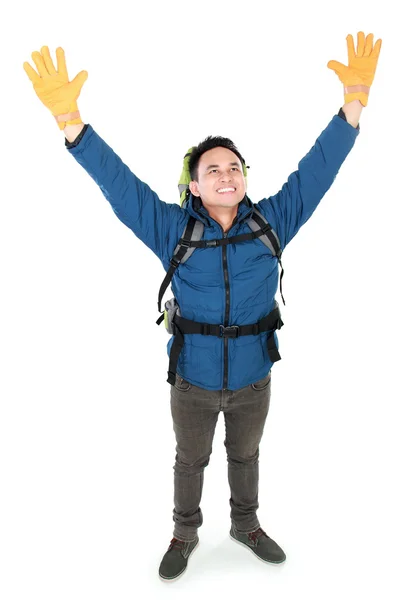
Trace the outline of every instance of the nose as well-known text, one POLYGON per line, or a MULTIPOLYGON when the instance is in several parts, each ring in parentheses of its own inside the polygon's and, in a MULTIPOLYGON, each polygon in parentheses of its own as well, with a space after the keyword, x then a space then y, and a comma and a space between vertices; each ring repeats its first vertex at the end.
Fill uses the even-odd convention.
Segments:
POLYGON ((229 169, 229 171, 226 173, 222 174, 221 179, 221 181, 228 181, 232 180, 232 174, 229 169))

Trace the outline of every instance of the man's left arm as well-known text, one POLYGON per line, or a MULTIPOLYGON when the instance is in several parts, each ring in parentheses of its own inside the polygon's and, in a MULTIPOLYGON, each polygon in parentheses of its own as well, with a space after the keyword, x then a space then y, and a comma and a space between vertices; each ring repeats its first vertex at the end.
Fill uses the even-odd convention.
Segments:
POLYGON ((321 200, 332 184, 343 162, 352 148, 360 131, 359 122, 362 108, 368 104, 369 93, 374 77, 382 43, 379 38, 374 45, 372 32, 365 37, 365 33, 358 31, 356 51, 352 34, 347 35, 348 66, 332 59, 326 66, 337 74, 344 87, 344 105, 318 138, 309 152, 298 164, 298 170, 292 173, 283 187, 276 195, 261 201, 258 205, 277 233, 280 240, 280 245, 282 250, 294 236, 302 225, 308 220, 321 200))
POLYGON ((264 215, 278 235, 282 251, 312 215, 318 205, 335 180, 341 166, 354 145, 356 139, 361 131, 358 123, 356 127, 347 122, 347 117, 342 107, 319 136, 310 150, 298 163, 298 169, 290 174, 287 181, 279 192, 274 195, 260 201, 256 206, 264 215))
MULTIPOLYGON (((350 102, 345 104, 341 109, 345 116, 348 123, 350 123, 354 128, 359 128, 359 122, 363 106, 359 100, 354 100, 350 102)), ((340 111, 338 116, 341 116, 340 111)))

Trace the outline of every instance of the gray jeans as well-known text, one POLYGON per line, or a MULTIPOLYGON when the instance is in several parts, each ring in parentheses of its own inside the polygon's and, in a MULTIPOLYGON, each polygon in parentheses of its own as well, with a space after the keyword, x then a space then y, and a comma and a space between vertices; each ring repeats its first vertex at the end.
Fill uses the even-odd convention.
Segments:
POLYGON ((226 435, 224 443, 227 451, 228 477, 231 493, 230 503, 231 509, 230 515, 232 523, 239 533, 246 533, 256 530, 260 525, 256 515, 258 507, 259 455, 259 448, 270 403, 271 385, 271 371, 266 377, 255 383, 235 391, 209 391, 191 384, 177 374, 175 387, 171 385, 171 409, 176 440, 176 459, 174 467, 174 537, 184 541, 193 541, 204 520, 200 506, 203 484, 204 467, 208 465, 216 426, 220 410, 224 412, 226 435))

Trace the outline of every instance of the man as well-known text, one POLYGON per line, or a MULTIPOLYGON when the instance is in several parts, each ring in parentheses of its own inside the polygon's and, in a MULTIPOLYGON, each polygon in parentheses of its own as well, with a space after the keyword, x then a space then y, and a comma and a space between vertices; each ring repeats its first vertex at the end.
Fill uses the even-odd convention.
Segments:
POLYGON ((373 45, 373 35, 359 32, 357 55, 351 34, 347 38, 349 67, 331 60, 327 66, 335 71, 344 85, 344 105, 334 117, 278 193, 255 204, 247 197, 246 162, 230 139, 212 136, 191 150, 189 160, 190 184, 184 207, 162 202, 147 184, 140 181, 91 127, 81 121, 76 101, 88 74, 83 70, 69 83, 63 49, 56 49, 58 70, 54 67, 47 46, 32 54, 38 73, 26 62, 24 67, 40 99, 49 108, 66 137, 66 147, 100 187, 116 214, 160 259, 167 273, 173 268, 172 289, 179 310, 173 319, 174 333, 168 344, 170 360, 171 408, 177 443, 174 482, 174 536, 161 562, 159 574, 163 580, 177 579, 186 569, 189 557, 198 544, 197 530, 204 521, 200 507, 204 469, 209 461, 216 424, 221 409, 225 416, 231 515, 231 538, 245 546, 264 562, 281 563, 286 559, 284 551, 262 529, 256 515, 258 507, 258 467, 259 447, 270 403, 272 363, 279 359, 276 331, 282 324, 274 298, 277 290, 280 253, 309 218, 331 185, 359 133, 359 119, 363 106, 367 105, 369 90, 374 78, 382 40, 373 45), (179 240, 190 223, 199 225, 202 239, 186 261, 174 262, 170 259, 176 254, 179 240), (275 252, 257 235, 249 235, 251 219, 258 219, 278 245, 275 252))

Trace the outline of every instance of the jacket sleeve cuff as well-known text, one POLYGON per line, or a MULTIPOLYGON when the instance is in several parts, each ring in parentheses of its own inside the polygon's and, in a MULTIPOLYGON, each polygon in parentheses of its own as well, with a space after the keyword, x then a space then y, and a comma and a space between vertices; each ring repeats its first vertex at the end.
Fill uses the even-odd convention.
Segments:
POLYGON ((89 126, 89 124, 85 124, 84 127, 76 139, 73 142, 69 142, 66 137, 65 140, 65 147, 68 149, 72 148, 78 145, 80 142, 89 126))
MULTIPOLYGON (((340 117, 347 122, 346 116, 344 112, 341 107, 338 113, 339 118, 340 117)), ((356 128, 358 131, 360 128, 360 127, 359 122, 356 128)))

